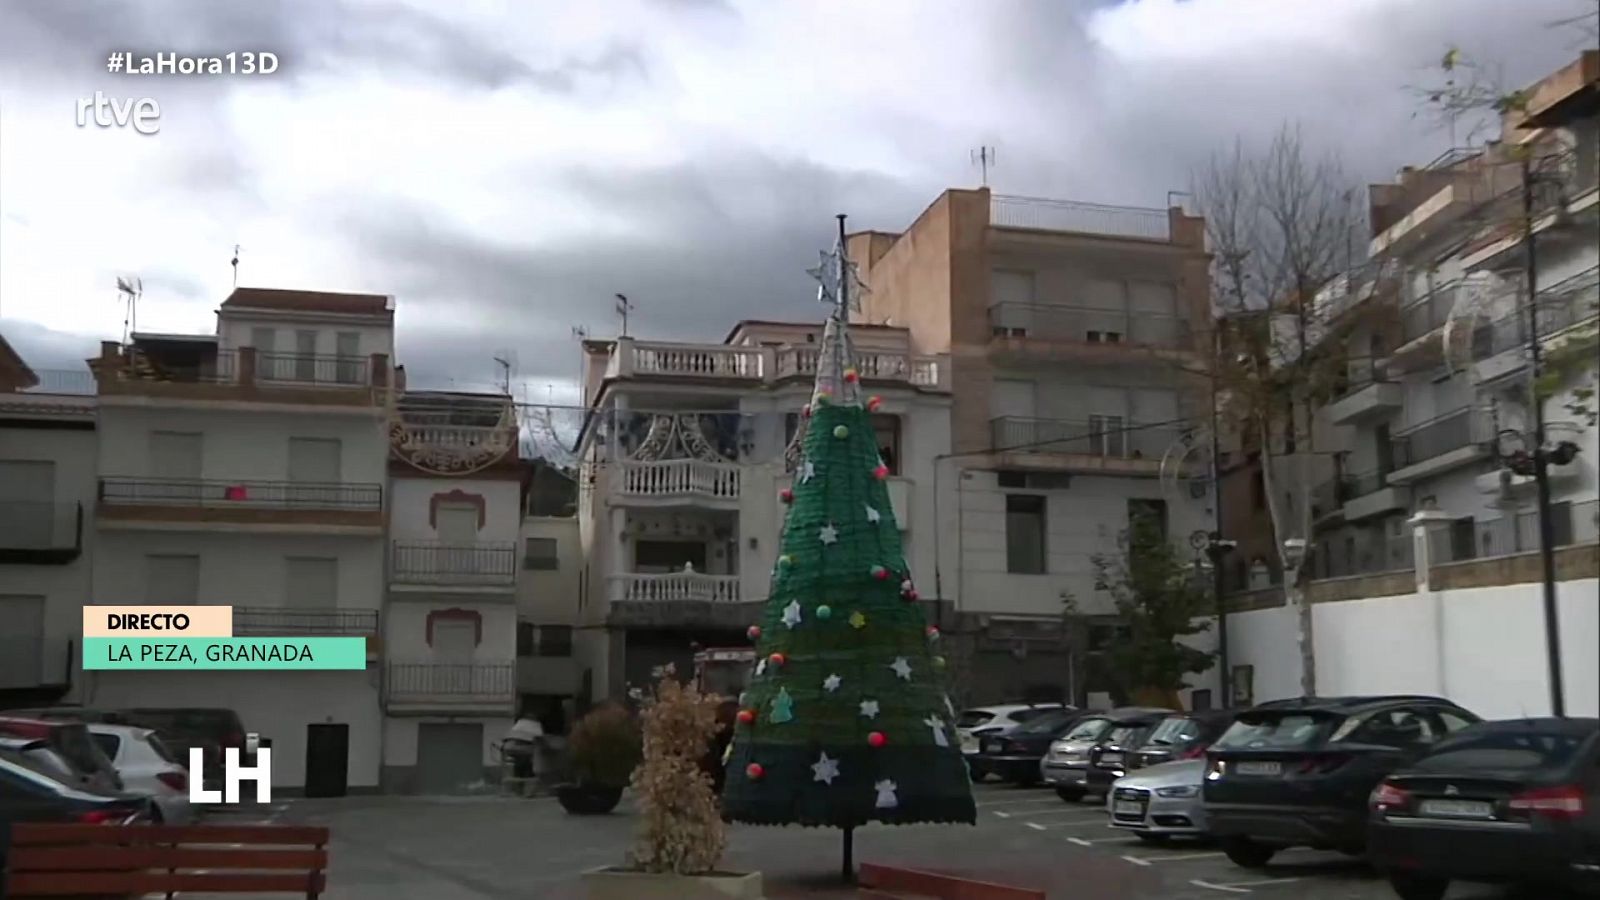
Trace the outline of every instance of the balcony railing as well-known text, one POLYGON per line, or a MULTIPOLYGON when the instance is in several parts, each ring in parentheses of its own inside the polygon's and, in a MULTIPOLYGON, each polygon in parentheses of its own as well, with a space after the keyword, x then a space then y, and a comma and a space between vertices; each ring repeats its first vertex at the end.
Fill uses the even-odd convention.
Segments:
MULTIPOLYGON (((857 350, 854 366, 862 378, 870 380, 883 380, 906 381, 919 386, 935 386, 938 382, 937 360, 903 354, 857 350)), ((776 373, 778 377, 815 376, 820 354, 819 347, 786 347, 778 350, 776 356, 776 373)))
POLYGON ((1349 549, 1333 545, 1326 556, 1320 556, 1313 565, 1317 578, 1335 578, 1412 570, 1414 566, 1414 549, 1413 538, 1409 531, 1402 535, 1369 534, 1354 547, 1349 549))
POLYGON ((453 663, 433 662, 389 662, 386 667, 385 695, 388 703, 394 705, 426 706, 432 708, 480 708, 514 704, 516 688, 515 662, 506 661, 453 663))
POLYGON ((1112 345, 1125 343, 1152 346, 1178 346, 1188 344, 1190 337, 1188 323, 1180 317, 1169 314, 1136 312, 1065 305, 1001 302, 990 307, 989 314, 992 334, 997 337, 1028 337, 1112 345))
POLYGON ((485 585, 510 585, 514 583, 516 570, 516 546, 511 543, 448 544, 435 542, 395 541, 392 546, 392 579, 397 583, 412 584, 485 585))
POLYGON ((1401 311, 1403 340, 1409 342, 1425 336, 1442 327, 1448 320, 1451 311, 1455 304, 1460 286, 1459 281, 1437 287, 1422 298, 1404 307, 1401 311))
MULTIPOLYGON (((735 379, 767 382, 792 377, 813 375, 816 369, 818 349, 812 346, 783 347, 777 348, 700 344, 678 344, 620 339, 608 362, 606 377, 655 376, 686 378, 735 379)), ((928 357, 883 351, 858 350, 854 363, 862 378, 905 382, 921 387, 945 387, 940 357, 928 357)))
MULTIPOLYGON (((1540 550, 1540 529, 1537 509, 1529 509, 1474 523, 1475 544, 1471 549, 1449 543, 1447 554, 1435 554, 1440 561, 1461 561, 1472 558, 1484 558, 1531 552, 1540 550)), ((1560 547, 1592 542, 1600 538, 1600 501, 1582 501, 1552 504, 1551 511, 1553 546, 1560 547)))
POLYGON ((728 346, 679 345, 635 342, 632 346, 634 372, 638 374, 657 375, 686 375, 728 378, 762 378, 762 354, 760 349, 728 346))
POLYGON ((1340 398, 1349 397, 1374 384, 1392 383, 1391 379, 1377 364, 1371 357, 1347 361, 1345 366, 1344 377, 1335 387, 1335 395, 1340 398))
POLYGON ((1166 241, 1171 239, 1169 213, 1164 209, 1129 207, 994 194, 991 198, 990 222, 993 226, 1104 235, 1166 241))
POLYGON ((1351 478, 1344 476, 1337 476, 1320 484, 1313 489, 1312 498, 1315 515, 1320 518, 1340 512, 1345 502, 1353 495, 1351 478))
POLYGON ((659 574, 632 573, 613 576, 613 598, 618 601, 647 603, 684 601, 718 603, 735 603, 740 602, 739 577, 732 575, 710 575, 692 572, 659 574))
POLYGON ((1375 469, 1355 474, 1344 476, 1346 500, 1369 495, 1387 487, 1387 472, 1375 469))
POLYGON ((197 479, 106 477, 100 479, 99 497, 102 504, 109 506, 162 506, 323 510, 381 510, 383 501, 383 485, 368 483, 342 483, 216 480, 197 479))
POLYGON ((626 461, 619 464, 621 482, 618 490, 621 495, 645 498, 696 497, 715 500, 737 500, 740 494, 741 466, 730 463, 716 463, 693 459, 676 459, 656 461, 626 461))
POLYGON ((1015 417, 999 417, 991 421, 992 446, 995 451, 1013 450, 1029 452, 1073 454, 1114 458, 1161 460, 1169 448, 1181 440, 1185 430, 1174 426, 1130 423, 1118 417, 1092 418, 1088 420, 1069 420, 1015 417))
POLYGON ((1399 467, 1410 466, 1480 442, 1485 439, 1477 434, 1479 421, 1472 407, 1465 407, 1411 428, 1393 439, 1396 462, 1399 467))
POLYGON ((291 353, 258 352, 256 354, 256 378, 261 381, 306 384, 361 386, 370 384, 370 362, 368 358, 353 356, 331 356, 291 353))
POLYGON ((78 395, 94 395, 97 391, 97 386, 93 372, 85 369, 55 370, 51 369, 41 370, 37 369, 33 370, 38 382, 35 386, 23 389, 22 393, 78 395))
POLYGON ((79 503, 69 503, 0 499, 0 562, 37 563, 64 563, 78 556, 82 547, 82 509, 79 503))
POLYGON ((378 614, 377 610, 295 608, 289 607, 234 606, 232 611, 234 636, 353 636, 378 634, 378 614))

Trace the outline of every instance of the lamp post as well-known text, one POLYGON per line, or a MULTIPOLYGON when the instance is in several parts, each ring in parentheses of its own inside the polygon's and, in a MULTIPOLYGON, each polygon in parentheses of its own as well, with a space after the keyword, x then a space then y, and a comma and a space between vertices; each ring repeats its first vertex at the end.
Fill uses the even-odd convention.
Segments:
POLYGON ((1286 593, 1290 603, 1296 608, 1298 619, 1298 632, 1301 661, 1301 695, 1308 698, 1316 697, 1316 682, 1312 610, 1300 577, 1300 571, 1307 553, 1307 542, 1300 538, 1290 538, 1282 541, 1286 593))

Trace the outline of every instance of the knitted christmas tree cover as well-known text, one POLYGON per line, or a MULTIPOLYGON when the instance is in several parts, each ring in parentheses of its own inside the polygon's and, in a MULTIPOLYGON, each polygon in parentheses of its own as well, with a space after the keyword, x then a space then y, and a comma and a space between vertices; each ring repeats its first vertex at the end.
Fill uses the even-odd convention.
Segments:
POLYGON ((728 760, 723 805, 725 818, 740 822, 852 828, 865 823, 975 822, 969 777, 954 729, 955 711, 948 698, 938 633, 927 624, 910 579, 869 414, 875 398, 863 401, 842 316, 837 311, 826 327, 819 360, 817 387, 804 415, 803 456, 783 500, 788 506, 778 563, 760 626, 751 631, 759 653, 756 673, 744 695, 728 760))

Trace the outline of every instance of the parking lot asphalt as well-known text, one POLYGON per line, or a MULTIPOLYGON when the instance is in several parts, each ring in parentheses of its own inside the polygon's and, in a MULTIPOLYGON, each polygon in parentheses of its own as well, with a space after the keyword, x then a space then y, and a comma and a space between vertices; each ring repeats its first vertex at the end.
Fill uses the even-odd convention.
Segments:
MULTIPOLYGON (((1217 848, 1189 841, 1154 847, 1107 826, 1102 806, 1091 800, 1069 805, 1047 790, 976 784, 979 818, 976 826, 868 827, 856 832, 856 861, 912 867, 1044 890, 1052 900, 1223 900, 1230 897, 1285 900, 1396 900, 1388 885, 1357 858, 1317 851, 1285 851, 1262 871, 1234 867, 1217 848)), ((582 871, 623 862, 636 818, 628 801, 609 817, 568 816, 554 800, 487 797, 353 797, 334 800, 287 800, 261 811, 239 810, 215 817, 220 821, 253 821, 328 825, 332 832, 328 900, 527 900, 582 900, 582 871)), ((768 828, 731 825, 724 869, 763 872, 767 897, 856 897, 856 890, 839 885, 840 832, 830 829, 768 828)), ((1521 895, 1490 887, 1456 885, 1447 900, 1500 900, 1521 895)))

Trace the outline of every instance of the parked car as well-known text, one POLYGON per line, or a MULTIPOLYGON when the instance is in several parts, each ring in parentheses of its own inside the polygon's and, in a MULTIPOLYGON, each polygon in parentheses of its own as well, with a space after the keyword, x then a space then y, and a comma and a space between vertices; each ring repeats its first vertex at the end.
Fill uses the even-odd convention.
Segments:
POLYGON ((1207 834, 1201 793, 1206 769, 1205 759, 1196 758, 1163 763, 1139 769, 1116 780, 1107 795, 1107 809, 1111 826, 1132 831, 1138 838, 1147 842, 1158 843, 1173 837, 1202 837, 1207 834))
MULTIPOLYGON (((1086 716, 1053 743, 1041 764, 1041 774, 1045 781, 1054 787, 1058 795, 1067 802, 1076 802, 1089 793, 1088 776, 1091 752, 1109 733, 1116 722, 1150 711, 1144 708, 1125 707, 1086 716)), ((1163 716, 1170 715, 1171 710, 1153 710, 1163 716)))
POLYGON ((48 770, 9 750, 0 749, 0 831, 8 832, 11 824, 23 822, 46 822, 116 824, 145 822, 151 817, 149 799, 130 794, 89 790, 64 783, 48 770))
POLYGON ((154 805, 153 815, 159 823, 176 825, 190 824, 195 818, 190 804, 188 771, 164 745, 153 730, 131 726, 95 723, 88 726, 93 739, 116 767, 127 791, 150 797, 154 805))
POLYGON ((1280 849, 1299 845, 1359 854, 1367 847, 1368 796, 1383 778, 1418 758, 1439 738, 1480 721, 1477 716, 1443 698, 1420 696, 1372 696, 1289 700, 1263 704, 1239 714, 1226 732, 1206 751, 1208 766, 1203 795, 1208 828, 1235 865, 1252 868, 1265 866, 1280 849))
POLYGON ((84 723, 73 721, 53 721, 5 715, 0 717, 0 736, 42 741, 52 751, 68 763, 79 777, 81 787, 107 792, 121 790, 122 782, 111 762, 93 741, 84 723))
POLYGON ((192 746, 202 748, 206 776, 205 787, 210 788, 221 784, 225 748, 239 748, 241 765, 254 765, 254 753, 239 715, 231 709, 215 708, 130 708, 117 711, 127 723, 155 730, 177 758, 187 764, 192 746))
POLYGON ((1525 884, 1545 892, 1566 889, 1600 897, 1600 718, 1543 718, 1478 724, 1446 737, 1410 766, 1389 776, 1371 795, 1370 859, 1388 874, 1395 892, 1404 900, 1441 900, 1453 880, 1525 884))
POLYGON ((1225 732, 1234 720, 1237 710, 1210 710, 1206 711, 1177 713, 1163 720, 1149 733, 1144 742, 1127 760, 1129 772, 1146 767, 1184 759, 1203 759, 1206 748, 1225 732))
POLYGON ((1088 793, 1103 794, 1109 793, 1112 783, 1127 773, 1129 759, 1145 742, 1159 724, 1171 716, 1173 711, 1169 709, 1136 709, 1118 710, 1112 721, 1111 727, 1089 751, 1085 785, 1088 793))
POLYGON ((1045 713, 1065 708, 1062 704, 1056 703, 1040 704, 1012 704, 970 708, 961 712, 956 721, 956 730, 959 736, 963 753, 969 756, 979 753, 981 736, 988 734, 997 734, 1045 713))
POLYGON ((981 738, 980 753, 967 759, 976 779, 979 773, 996 775, 1004 780, 1023 786, 1030 786, 1039 782, 1041 762, 1053 740, 1069 730, 1081 715, 1077 710, 1062 708, 1045 713, 997 734, 986 734, 981 738))

